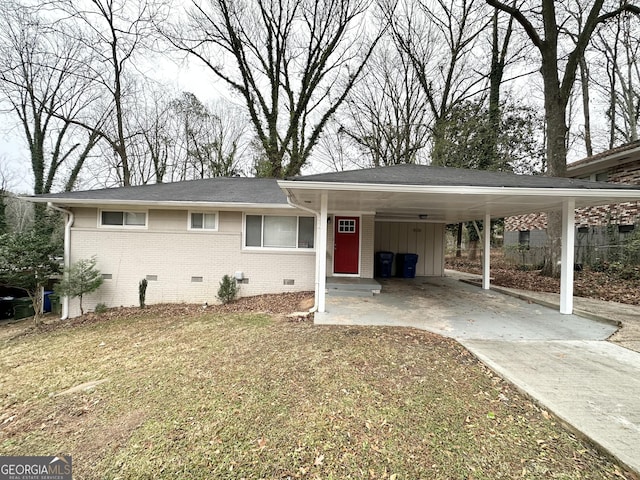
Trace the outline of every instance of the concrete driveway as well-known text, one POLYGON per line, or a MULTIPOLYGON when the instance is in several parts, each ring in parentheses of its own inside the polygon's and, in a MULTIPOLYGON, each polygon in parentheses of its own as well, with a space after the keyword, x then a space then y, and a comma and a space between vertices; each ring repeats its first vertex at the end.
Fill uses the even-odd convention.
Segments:
POLYGON ((605 341, 616 331, 617 326, 572 315, 562 315, 555 310, 493 291, 485 291, 452 278, 419 278, 412 280, 398 279, 382 280, 382 294, 372 297, 327 297, 327 313, 315 314, 316 324, 408 326, 426 330, 456 339, 488 366, 539 402, 543 406, 636 472, 640 472, 640 354, 605 341))

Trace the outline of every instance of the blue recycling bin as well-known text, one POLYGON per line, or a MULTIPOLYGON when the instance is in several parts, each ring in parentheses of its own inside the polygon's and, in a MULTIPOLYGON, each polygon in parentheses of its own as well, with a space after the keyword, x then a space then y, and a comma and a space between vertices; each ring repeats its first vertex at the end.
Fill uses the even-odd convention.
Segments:
POLYGON ((52 291, 44 291, 43 304, 43 312, 47 313, 52 311, 52 303, 50 297, 54 292, 52 291))
POLYGON ((418 259, 418 255, 411 253, 407 253, 403 254, 396 254, 396 276, 404 278, 415 278, 416 274, 416 267, 418 259))
POLYGON ((392 275, 392 266, 394 254, 391 252, 381 251, 376 253, 375 272, 376 277, 385 278, 390 278, 392 275))

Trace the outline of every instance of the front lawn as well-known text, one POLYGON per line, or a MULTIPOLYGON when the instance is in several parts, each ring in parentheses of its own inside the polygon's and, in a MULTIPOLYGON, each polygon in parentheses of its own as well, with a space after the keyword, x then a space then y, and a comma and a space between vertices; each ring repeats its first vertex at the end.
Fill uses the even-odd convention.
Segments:
POLYGON ((46 332, 17 336, 17 326, 0 328, 0 455, 33 455, 72 454, 75 479, 110 478, 276 479, 299 478, 344 479, 462 479, 533 478, 592 479, 632 478, 589 446, 561 428, 553 419, 485 368, 454 341, 416 330, 372 327, 316 327, 265 314, 200 312, 181 315, 158 315, 152 310, 46 332), (103 381, 88 389, 73 387, 97 381, 103 381))

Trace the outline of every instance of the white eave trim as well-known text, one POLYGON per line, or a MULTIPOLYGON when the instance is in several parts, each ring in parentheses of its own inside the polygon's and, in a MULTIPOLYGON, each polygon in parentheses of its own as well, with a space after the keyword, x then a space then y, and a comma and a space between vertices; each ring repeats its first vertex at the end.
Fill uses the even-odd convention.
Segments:
POLYGON ((530 187, 494 187, 472 186, 438 186, 391 184, 348 183, 328 182, 278 181, 279 187, 289 190, 305 190, 367 192, 423 193, 466 195, 506 195, 540 197, 547 197, 551 196, 580 198, 585 197, 602 197, 607 198, 614 197, 640 199, 640 189, 602 189, 530 187))
POLYGON ((291 210, 294 208, 285 203, 274 204, 270 203, 219 202, 167 201, 130 200, 118 199, 81 199, 41 197, 19 197, 25 200, 36 203, 50 203, 58 205, 77 206, 129 206, 155 208, 160 208, 162 207, 176 209, 206 208, 209 209, 235 209, 239 210, 250 209, 276 209, 291 210))

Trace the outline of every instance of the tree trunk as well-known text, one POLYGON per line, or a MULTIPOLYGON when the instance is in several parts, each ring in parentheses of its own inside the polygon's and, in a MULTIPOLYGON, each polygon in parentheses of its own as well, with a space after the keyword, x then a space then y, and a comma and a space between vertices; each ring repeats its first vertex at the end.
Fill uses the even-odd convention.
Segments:
MULTIPOLYGON (((546 148, 548 169, 547 175, 562 177, 566 176, 566 163, 567 151, 566 142, 567 136, 566 113, 567 99, 562 98, 558 76, 558 72, 554 62, 546 61, 543 56, 542 68, 544 81, 545 113, 547 140, 546 148)), ((561 255, 561 216, 559 212, 547 212, 547 230, 546 257, 542 271, 543 275, 557 278, 560 274, 559 262, 561 255)), ((551 58, 556 58, 552 52, 551 58)))
POLYGON ((462 234, 463 224, 459 223, 457 227, 456 249, 456 258, 461 258, 462 254, 462 234))
POLYGON ((583 57, 580 62, 580 72, 582 92, 583 109, 584 119, 584 138, 586 151, 586 155, 590 157, 593 153, 591 134, 590 109, 589 75, 588 65, 583 57))
POLYGON ((477 249, 478 241, 476 240, 470 240, 469 244, 468 259, 468 260, 473 261, 477 259, 477 249))

